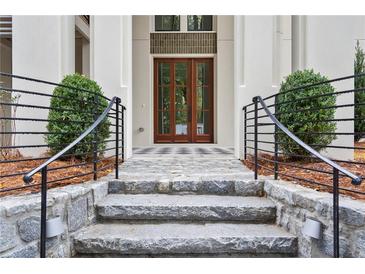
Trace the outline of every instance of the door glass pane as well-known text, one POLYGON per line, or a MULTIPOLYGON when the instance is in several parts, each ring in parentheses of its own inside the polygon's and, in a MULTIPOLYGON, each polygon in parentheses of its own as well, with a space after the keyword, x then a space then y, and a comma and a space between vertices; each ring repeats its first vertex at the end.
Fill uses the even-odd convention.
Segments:
POLYGON ((188 26, 188 31, 212 31, 212 22, 213 16, 209 15, 189 15, 187 16, 188 26))
POLYGON ((188 103, 187 98, 187 88, 185 87, 176 87, 175 98, 175 109, 180 110, 187 110, 188 103))
POLYGON ((166 85, 170 84, 170 64, 166 63, 159 63, 159 71, 158 73, 159 77, 158 81, 159 85, 166 85))
POLYGON ((209 111, 207 111, 197 110, 197 133, 198 135, 205 134, 209 134, 209 111))
POLYGON ((170 106, 170 87, 159 87, 158 100, 158 109, 161 110, 169 110, 170 106))
POLYGON ((208 85, 208 65, 207 63, 198 63, 197 66, 197 72, 196 79, 197 77, 196 84, 197 86, 204 85, 208 85))
POLYGON ((180 16, 174 15, 156 15, 155 18, 155 31, 179 31, 180 29, 180 16))
POLYGON ((176 85, 175 90, 175 134, 178 135, 188 135, 188 103, 187 92, 188 90, 186 86, 187 84, 187 78, 188 73, 187 72, 188 64, 179 62, 175 64, 175 81, 176 85))
POLYGON ((158 122, 159 134, 169 134, 170 132, 170 112, 166 111, 159 111, 158 114, 158 122))
POLYGON ((175 134, 178 135, 187 135, 188 113, 187 111, 176 110, 175 123, 176 121, 175 134))
POLYGON ((209 97, 208 88, 206 87, 197 87, 196 90, 196 101, 197 109, 200 110, 208 109, 209 107, 209 97))
POLYGON ((187 83, 187 63, 180 63, 180 62, 175 64, 175 81, 176 85, 186 85, 187 83))

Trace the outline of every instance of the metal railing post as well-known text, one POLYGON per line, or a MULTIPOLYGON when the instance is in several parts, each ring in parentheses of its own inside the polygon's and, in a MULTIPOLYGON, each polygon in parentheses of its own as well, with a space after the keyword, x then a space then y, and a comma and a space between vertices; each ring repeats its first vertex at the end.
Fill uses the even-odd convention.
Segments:
MULTIPOLYGON (((275 123, 274 144, 275 142, 274 149, 274 179, 277 180, 278 178, 278 127, 275 123)), ((275 111, 275 115, 276 117, 277 109, 278 97, 276 94, 275 98, 275 102, 274 100, 275 108, 274 106, 275 111)), ((277 116, 276 118, 278 118, 277 116)))
POLYGON ((244 112, 244 158, 246 161, 247 157, 247 107, 245 107, 243 108, 244 112))
POLYGON ((334 246, 333 247, 333 257, 335 258, 339 258, 339 207, 339 170, 335 168, 333 168, 333 238, 334 236, 333 242, 334 246))
POLYGON ((115 135, 116 140, 115 147, 116 145, 115 154, 115 178, 118 179, 119 177, 119 172, 118 168, 119 164, 119 110, 120 98, 117 98, 116 103, 116 137, 115 135))
POLYGON ((122 116, 121 120, 122 126, 121 124, 122 129, 121 131, 122 137, 121 142, 122 140, 122 161, 123 163, 125 158, 124 157, 125 150, 124 143, 124 113, 125 109, 122 105, 122 116))
POLYGON ((255 180, 258 179, 258 98, 256 97, 253 98, 254 104, 254 155, 255 159, 254 178, 255 180))
MULTIPOLYGON (((92 140, 93 146, 93 180, 97 180, 97 156, 98 146, 97 137, 98 131, 97 133, 97 128, 96 126, 93 132, 93 142, 92 140)), ((97 95, 95 95, 94 98, 94 105, 95 103, 94 113, 93 118, 95 122, 98 117, 98 114, 99 100, 97 95)))
POLYGON ((47 166, 45 166, 41 171, 41 221, 40 242, 40 258, 45 258, 46 256, 46 236, 47 224, 46 226, 47 220, 47 166))

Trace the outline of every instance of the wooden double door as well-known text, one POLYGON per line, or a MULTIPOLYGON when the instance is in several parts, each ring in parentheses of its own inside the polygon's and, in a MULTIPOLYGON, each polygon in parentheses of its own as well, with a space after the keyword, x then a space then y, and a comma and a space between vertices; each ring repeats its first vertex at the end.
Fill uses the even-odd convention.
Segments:
POLYGON ((213 142, 213 59, 201 58, 171 58, 167 59, 157 58, 154 61, 154 143, 208 143, 213 142))

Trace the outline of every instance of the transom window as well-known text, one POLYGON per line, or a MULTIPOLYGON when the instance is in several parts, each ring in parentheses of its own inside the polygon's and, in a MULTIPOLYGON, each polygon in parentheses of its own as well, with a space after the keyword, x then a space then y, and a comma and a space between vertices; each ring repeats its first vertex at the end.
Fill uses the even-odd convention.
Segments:
POLYGON ((187 18, 188 31, 212 31, 212 17, 214 16, 208 15, 188 15, 187 18))
POLYGON ((180 29, 180 16, 174 15, 158 15, 156 16, 155 17, 155 31, 179 31, 180 29))
POLYGON ((183 32, 196 31, 213 31, 214 28, 213 23, 213 15, 184 15, 180 16, 176 15, 155 15, 154 18, 154 31, 160 32, 165 31, 183 32))

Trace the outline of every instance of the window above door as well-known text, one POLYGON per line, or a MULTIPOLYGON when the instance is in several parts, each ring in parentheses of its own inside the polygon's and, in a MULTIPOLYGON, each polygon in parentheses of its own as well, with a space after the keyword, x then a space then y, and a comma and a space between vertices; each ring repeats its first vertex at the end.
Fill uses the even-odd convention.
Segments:
POLYGON ((187 30, 190 31, 212 31, 213 23, 213 16, 211 15, 188 15, 187 18, 187 30))
POLYGON ((214 32, 216 23, 216 16, 208 15, 180 15, 182 16, 174 15, 156 15, 152 16, 153 20, 153 27, 152 32, 214 32))
POLYGON ((179 31, 180 29, 180 16, 174 15, 156 15, 155 18, 155 31, 179 31))

